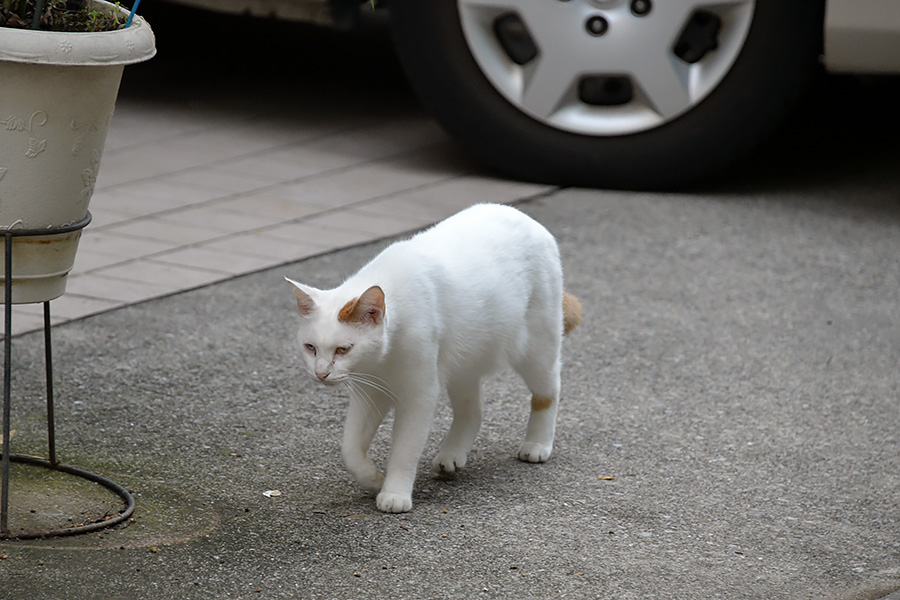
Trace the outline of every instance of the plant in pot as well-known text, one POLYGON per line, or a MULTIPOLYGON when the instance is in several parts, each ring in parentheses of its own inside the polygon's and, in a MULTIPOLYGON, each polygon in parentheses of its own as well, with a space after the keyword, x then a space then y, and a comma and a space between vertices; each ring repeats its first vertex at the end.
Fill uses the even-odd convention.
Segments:
POLYGON ((81 227, 89 220, 88 205, 93 192, 124 66, 146 60, 155 55, 155 41, 150 25, 121 6, 102 0, 0 0, 0 233, 12 238, 12 303, 46 302, 63 294, 67 276, 73 264, 81 227))

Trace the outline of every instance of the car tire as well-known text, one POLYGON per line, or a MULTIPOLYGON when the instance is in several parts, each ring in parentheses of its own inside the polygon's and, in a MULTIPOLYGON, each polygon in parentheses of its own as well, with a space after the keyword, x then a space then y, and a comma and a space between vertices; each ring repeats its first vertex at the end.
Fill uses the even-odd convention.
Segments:
POLYGON ((650 189, 681 187, 705 178, 737 160, 760 142, 786 117, 815 70, 822 47, 823 1, 750 0, 678 2, 666 0, 578 0, 390 0, 391 24, 398 53, 415 91, 448 132, 480 160, 513 177, 561 185, 650 189), (654 65, 674 63, 686 88, 702 73, 720 70, 698 93, 680 98, 674 85, 657 97, 645 92, 655 85, 652 76, 634 80, 616 73, 613 58, 631 49, 631 56, 641 56, 641 45, 632 45, 642 31, 636 27, 645 26, 648 40, 656 39, 666 26, 676 34, 672 46, 659 44, 644 54, 667 54, 654 65), (563 65, 573 57, 567 34, 584 48, 590 36, 607 42, 598 72, 576 80, 561 76, 554 91, 548 66, 537 88, 552 91, 554 99, 532 113, 534 102, 516 94, 524 72, 536 73, 545 64, 563 65), (665 9, 678 4, 695 6, 685 22, 663 23, 665 9), (696 22, 707 5, 719 21, 717 33, 704 34, 696 22), (556 29, 539 26, 536 14, 559 16, 556 29), (655 19, 638 20, 635 6, 660 11, 655 19), (687 37, 698 41, 694 50, 675 52, 687 37), (541 29, 544 37, 532 38, 531 29, 541 29), (624 28, 618 39, 610 35, 618 27, 624 28), (738 16, 714 11, 741 10, 738 16), (577 29, 566 32, 564 24, 573 24, 577 29))

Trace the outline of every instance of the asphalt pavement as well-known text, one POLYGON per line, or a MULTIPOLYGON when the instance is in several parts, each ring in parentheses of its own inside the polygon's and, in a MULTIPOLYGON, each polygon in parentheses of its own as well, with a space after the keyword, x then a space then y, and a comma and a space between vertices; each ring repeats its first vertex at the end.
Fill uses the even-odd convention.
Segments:
MULTIPOLYGON (((341 468, 338 449, 345 393, 313 386, 301 376, 291 332, 295 318, 284 274, 324 286, 335 284, 379 250, 383 243, 365 245, 59 326, 55 331, 60 451, 67 461, 104 472, 134 491, 138 505, 134 523, 122 529, 66 539, 0 543, 2 591, 6 598, 616 598, 875 599, 900 588, 898 377, 900 334, 897 319, 899 213, 893 197, 872 204, 805 193, 718 197, 568 190, 519 205, 559 237, 568 286, 584 302, 585 322, 565 343, 564 393, 555 455, 544 465, 522 464, 514 458, 529 407, 525 387, 510 374, 486 382, 486 422, 466 470, 454 481, 435 480, 422 468, 409 515, 381 515, 341 468)), ((30 334, 14 340, 14 389, 30 391, 19 402, 18 444, 40 451, 41 336, 30 334)), ((388 437, 379 435, 374 455, 383 461, 388 437)), ((434 430, 447 430, 449 413, 443 410, 434 430)), ((425 460, 435 452, 435 434, 425 460)))

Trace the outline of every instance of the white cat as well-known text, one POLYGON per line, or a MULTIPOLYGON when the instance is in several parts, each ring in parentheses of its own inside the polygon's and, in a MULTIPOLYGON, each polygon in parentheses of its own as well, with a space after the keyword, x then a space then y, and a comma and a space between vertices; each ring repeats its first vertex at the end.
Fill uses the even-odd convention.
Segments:
POLYGON ((483 419, 479 384, 485 376, 509 366, 521 375, 532 394, 530 419, 518 455, 522 461, 544 462, 551 456, 560 391, 560 357, 562 336, 580 322, 581 310, 576 297, 564 292, 562 270, 556 240, 542 225, 510 206, 483 204, 468 208, 410 239, 392 244, 336 289, 324 291, 292 281, 300 315, 299 339, 308 374, 326 386, 345 385, 351 395, 342 444, 342 460, 360 485, 377 493, 376 506, 384 512, 406 512, 412 508, 411 494, 418 463, 427 440, 438 400, 445 389, 453 410, 453 422, 433 463, 438 473, 450 476, 464 466, 483 419), (366 454, 379 425, 392 408, 395 412, 391 449, 385 477, 366 454))

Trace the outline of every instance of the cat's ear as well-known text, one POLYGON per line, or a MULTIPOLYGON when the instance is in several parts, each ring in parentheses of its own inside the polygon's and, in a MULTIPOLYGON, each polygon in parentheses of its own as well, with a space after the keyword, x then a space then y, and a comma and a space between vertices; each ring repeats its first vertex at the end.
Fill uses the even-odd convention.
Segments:
POLYGON ((373 286, 368 289, 358 298, 352 300, 345 305, 341 310, 339 314, 339 320, 344 323, 368 326, 375 326, 380 325, 383 321, 385 313, 385 296, 383 290, 377 286, 373 286))
POLYGON ((297 282, 285 277, 285 280, 292 284, 295 298, 296 298, 299 313, 303 316, 308 316, 317 306, 311 295, 310 296, 311 289, 297 282))

